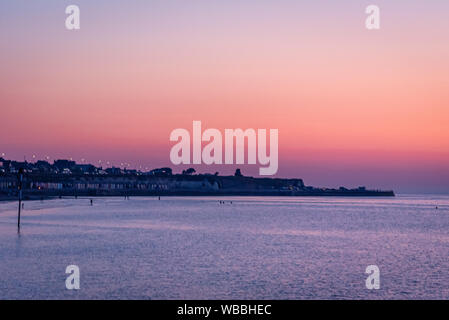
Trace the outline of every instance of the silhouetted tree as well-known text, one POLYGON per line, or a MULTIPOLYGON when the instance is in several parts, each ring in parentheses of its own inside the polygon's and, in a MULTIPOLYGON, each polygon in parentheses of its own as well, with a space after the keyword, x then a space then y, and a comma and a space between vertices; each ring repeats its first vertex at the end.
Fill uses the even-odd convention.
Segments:
POLYGON ((183 170, 182 173, 184 175, 191 175, 197 171, 193 168, 188 168, 187 170, 183 170))

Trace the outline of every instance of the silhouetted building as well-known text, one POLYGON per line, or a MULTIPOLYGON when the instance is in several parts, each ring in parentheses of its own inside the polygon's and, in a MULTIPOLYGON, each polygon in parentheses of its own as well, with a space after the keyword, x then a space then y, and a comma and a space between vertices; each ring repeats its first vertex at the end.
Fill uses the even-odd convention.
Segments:
POLYGON ((55 160, 53 166, 57 168, 58 170, 62 172, 65 169, 72 169, 74 166, 75 168, 76 163, 75 161, 65 160, 55 160))
POLYGON ((107 174, 114 175, 118 175, 122 174, 122 170, 120 168, 114 167, 109 168, 105 169, 105 171, 107 174))
POLYGON ((76 164, 73 169, 72 171, 79 173, 88 174, 92 174, 96 172, 97 170, 98 169, 94 166, 90 164, 76 164))
POLYGON ((167 167, 163 168, 160 168, 152 170, 148 173, 151 175, 159 176, 163 176, 172 175, 172 169, 167 167))
POLYGON ((184 175, 191 175, 195 173, 197 171, 193 168, 188 168, 187 170, 183 170, 182 173, 184 175))

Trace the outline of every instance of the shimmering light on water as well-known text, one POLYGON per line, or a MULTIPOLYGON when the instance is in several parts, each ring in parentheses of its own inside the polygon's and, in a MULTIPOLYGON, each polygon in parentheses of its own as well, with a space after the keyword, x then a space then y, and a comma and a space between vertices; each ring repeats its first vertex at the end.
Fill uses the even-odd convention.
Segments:
POLYGON ((426 298, 449 298, 449 196, 399 196, 395 198, 252 198, 243 197, 223 198, 164 198, 160 201, 154 198, 95 198, 92 208, 88 199, 69 199, 26 202, 22 218, 22 229, 19 237, 16 230, 16 203, 6 202, 0 203, 0 299, 101 299, 277 299, 426 298), (78 292, 65 289, 65 267, 71 264, 79 265, 81 272, 81 288, 78 292), (369 291, 365 287, 365 267, 372 264, 378 265, 381 272, 381 289, 369 291), (225 200, 226 204, 219 204, 219 200, 225 200))

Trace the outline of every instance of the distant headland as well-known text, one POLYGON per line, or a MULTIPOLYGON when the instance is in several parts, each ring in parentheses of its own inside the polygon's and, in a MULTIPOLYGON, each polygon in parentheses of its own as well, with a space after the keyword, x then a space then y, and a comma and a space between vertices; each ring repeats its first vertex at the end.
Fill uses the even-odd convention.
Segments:
POLYGON ((217 173, 213 174, 197 174, 193 168, 188 169, 179 174, 174 174, 171 168, 160 168, 145 172, 137 170, 131 170, 114 167, 107 168, 97 167, 91 164, 80 164, 70 160, 56 160, 52 163, 40 160, 33 163, 8 160, 0 158, 0 200, 12 200, 17 197, 19 186, 19 176, 22 175, 22 185, 23 199, 37 199, 46 197, 79 196, 394 196, 394 191, 369 190, 364 187, 349 189, 343 187, 337 188, 318 188, 305 185, 302 179, 259 178, 244 176, 238 168, 233 176, 221 176, 217 173))

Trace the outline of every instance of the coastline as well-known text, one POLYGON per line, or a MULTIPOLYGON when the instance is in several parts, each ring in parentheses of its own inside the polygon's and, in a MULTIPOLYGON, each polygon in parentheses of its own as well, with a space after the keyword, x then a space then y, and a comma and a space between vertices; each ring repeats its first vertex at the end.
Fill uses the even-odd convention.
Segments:
MULTIPOLYGON (((120 196, 125 197, 134 196, 265 196, 306 197, 314 196, 349 197, 395 197, 394 191, 388 190, 371 190, 361 187, 350 189, 343 187, 337 188, 319 188, 305 185, 302 179, 264 178, 241 176, 224 176, 200 174, 196 175, 139 175, 135 174, 121 175, 75 175, 53 174, 25 174, 23 180, 23 200, 36 200, 54 197, 97 197, 120 196)), ((13 175, 0 176, 0 200, 17 200, 19 187, 17 177, 13 175)))
POLYGON ((197 174, 194 168, 183 170, 181 174, 174 174, 172 169, 168 167, 154 169, 146 172, 134 170, 129 170, 111 167, 105 169, 89 164, 79 164, 71 160, 55 160, 53 164, 41 160, 35 163, 11 161, 0 158, 1 169, 0 174, 0 200, 4 199, 13 200, 18 197, 19 191, 23 194, 23 199, 38 199, 67 196, 75 197, 80 196, 176 196, 289 196, 293 197, 302 196, 308 196, 391 197, 396 196, 392 190, 370 190, 363 186, 351 189, 341 186, 337 188, 307 186, 301 178, 280 178, 263 176, 259 177, 244 176, 239 168, 234 175, 224 175, 203 173, 197 174))
MULTIPOLYGON (((100 192, 96 190, 75 193, 68 192, 59 192, 55 191, 51 192, 28 193, 24 193, 22 200, 26 201, 35 200, 45 200, 61 198, 94 197, 158 197, 162 196, 167 197, 176 197, 180 196, 189 197, 205 197, 203 196, 218 197, 235 196, 252 197, 256 196, 265 197, 275 196, 288 197, 396 197, 395 193, 392 191, 357 191, 349 192, 331 191, 311 192, 289 191, 291 192, 279 191, 265 191, 260 192, 248 191, 211 191, 207 192, 197 191, 165 191, 143 192, 133 191, 111 192, 100 192)), ((11 195, 0 195, 0 201, 17 201, 19 197, 11 195)))

